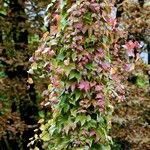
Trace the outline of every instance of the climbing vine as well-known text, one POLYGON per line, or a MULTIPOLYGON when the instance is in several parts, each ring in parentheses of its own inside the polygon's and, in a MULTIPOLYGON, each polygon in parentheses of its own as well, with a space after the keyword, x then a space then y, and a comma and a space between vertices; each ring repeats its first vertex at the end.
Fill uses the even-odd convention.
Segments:
MULTIPOLYGON (((50 12, 49 17, 51 20, 50 32, 45 33, 41 41, 41 45, 29 61, 33 62, 29 71, 30 74, 35 74, 41 78, 48 78, 48 89, 43 92, 45 98, 44 105, 46 106, 50 106, 51 116, 46 122, 44 119, 39 120, 41 133, 40 135, 35 134, 35 137, 30 144, 33 144, 35 140, 40 139, 45 143, 43 148, 53 150, 93 150, 104 149, 109 150, 112 143, 111 137, 107 134, 111 126, 111 118, 113 110, 113 106, 117 101, 121 101, 125 99, 125 87, 123 86, 127 79, 128 72, 131 72, 134 68, 134 61, 130 61, 130 57, 134 57, 134 52, 139 53, 140 45, 137 41, 127 41, 127 32, 117 23, 115 1, 101 0, 58 1, 54 0, 48 7, 50 12)), ((31 83, 33 82, 30 77, 27 82, 31 83)))

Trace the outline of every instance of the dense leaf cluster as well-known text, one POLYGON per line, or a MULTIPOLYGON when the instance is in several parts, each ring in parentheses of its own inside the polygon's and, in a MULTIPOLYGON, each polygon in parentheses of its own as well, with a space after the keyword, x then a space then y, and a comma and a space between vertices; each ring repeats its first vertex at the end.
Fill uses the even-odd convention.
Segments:
MULTIPOLYGON (((52 19, 50 33, 45 33, 41 43, 41 45, 30 60, 32 63, 29 73, 36 73, 42 78, 48 78, 49 84, 48 89, 42 93, 45 97, 45 106, 49 105, 51 107, 52 115, 47 123, 42 122, 45 120, 40 120, 41 126, 40 128, 42 132, 39 137, 47 144, 47 149, 55 150, 68 149, 88 149, 92 150, 101 149, 110 149, 111 138, 108 134, 110 127, 114 101, 120 100, 124 100, 125 91, 123 84, 126 79, 127 79, 126 74, 134 69, 134 61, 130 61, 129 56, 133 55, 133 51, 139 52, 140 45, 138 42, 126 41, 127 35, 123 28, 117 23, 116 14, 116 8, 113 2, 105 0, 81 0, 77 1, 61 1, 60 3, 56 1, 48 6, 53 8, 50 16, 52 19)), ((27 81, 33 83, 31 78, 27 81)), ((34 139, 38 139, 37 134, 34 139)))

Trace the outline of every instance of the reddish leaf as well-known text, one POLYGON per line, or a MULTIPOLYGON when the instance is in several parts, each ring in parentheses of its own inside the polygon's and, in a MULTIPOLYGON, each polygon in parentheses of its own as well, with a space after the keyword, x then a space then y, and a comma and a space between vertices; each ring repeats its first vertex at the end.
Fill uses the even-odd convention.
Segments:
POLYGON ((90 88, 90 83, 87 81, 82 80, 79 84, 78 88, 81 90, 85 90, 87 92, 90 88))

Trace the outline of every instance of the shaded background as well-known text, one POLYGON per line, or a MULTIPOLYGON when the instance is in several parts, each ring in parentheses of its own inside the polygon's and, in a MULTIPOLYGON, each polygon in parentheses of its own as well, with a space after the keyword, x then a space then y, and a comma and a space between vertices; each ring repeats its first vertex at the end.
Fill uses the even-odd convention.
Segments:
MULTIPOLYGON (((38 126, 38 119, 45 116, 47 109, 41 109, 40 104, 42 98, 40 94, 47 85, 45 83, 35 79, 35 84, 28 85, 27 80, 29 76, 27 72, 30 65, 28 60, 39 45, 40 39, 45 31, 43 19, 46 7, 50 2, 50 0, 0 0, 0 150, 28 150, 27 146, 29 139, 34 135, 34 131, 38 126)), ((129 149, 138 150, 150 150, 150 134, 149 128, 150 118, 149 120, 150 113, 149 98, 150 100, 149 89, 149 79, 147 75, 148 67, 143 63, 137 65, 137 70, 129 77, 128 84, 133 90, 129 89, 127 93, 127 100, 117 105, 116 106, 113 119, 112 129, 110 133, 114 139, 115 145, 111 149, 118 150, 131 150, 129 149)), ((150 32, 143 32, 139 35, 135 35, 130 33, 134 38, 144 42, 145 46, 141 55, 146 63, 150 63, 149 50, 150 52, 150 41, 144 38, 150 32)), ((122 9, 118 8, 117 17, 121 17, 122 9)), ((140 0, 138 2, 141 8, 144 2, 144 1, 140 0)), ((41 143, 36 143, 40 148, 41 143)), ((118 0, 118 4, 122 1, 118 0)))
POLYGON ((37 123, 40 112, 40 109, 38 101, 40 98, 40 90, 37 90, 34 84, 30 85, 30 88, 27 84, 28 75, 27 71, 29 66, 29 59, 32 55, 35 50, 38 46, 39 40, 44 32, 43 23, 43 18, 46 7, 50 1, 46 0, 11 0, 0 0, 0 150, 28 150, 27 145, 29 141, 29 138, 33 136, 34 134, 33 130, 37 127, 37 123))

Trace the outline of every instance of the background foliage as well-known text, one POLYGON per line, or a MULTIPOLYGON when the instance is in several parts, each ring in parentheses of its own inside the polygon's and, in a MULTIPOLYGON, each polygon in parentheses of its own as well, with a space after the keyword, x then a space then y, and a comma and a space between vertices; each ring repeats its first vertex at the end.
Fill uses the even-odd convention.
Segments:
MULTIPOLYGON (((33 130, 38 126, 37 121, 39 117, 44 119, 45 121, 51 118, 51 108, 47 104, 45 107, 47 100, 40 103, 43 98, 41 94, 43 90, 47 88, 47 83, 48 79, 40 79, 34 75, 34 83, 30 85, 25 81, 31 77, 27 73, 29 62, 27 61, 39 44, 39 40, 42 36, 45 29, 43 26, 43 16, 47 6, 52 1, 22 0, 0 0, 0 140, 0 149, 4 150, 8 149, 28 149, 27 144, 29 140, 34 134, 33 130)), ((112 121, 112 129, 110 133, 116 143, 113 148, 115 149, 143 149, 148 150, 149 148, 149 107, 149 85, 147 79, 149 80, 149 67, 141 62, 135 63, 130 66, 135 71, 125 74, 129 81, 125 86, 127 90, 126 97, 126 101, 122 102, 119 104, 115 104, 115 109, 112 121)), ((117 0, 115 4, 117 8, 117 20, 120 27, 124 27, 128 33, 128 40, 144 42, 143 50, 150 51, 149 28, 149 16, 150 7, 149 0, 117 0)), ((63 13, 64 17, 61 23, 63 26, 67 24, 63 13)), ((36 141, 36 145, 41 149, 42 144, 38 141, 36 141)), ((131 53, 134 58, 129 61, 135 60, 135 58, 139 58, 139 56, 131 53)), ((52 33, 56 33, 58 29, 54 27, 51 31, 52 33)), ((90 22, 88 14, 85 18, 86 22, 90 22)), ((60 62, 64 55, 59 55, 60 62)), ((42 39, 41 42, 45 40, 46 33, 42 39)), ((39 135, 41 131, 36 130, 37 134, 39 135)), ((150 64, 150 57, 148 57, 148 61, 150 64)), ((95 41, 93 38, 89 40, 95 41)), ((90 69, 90 65, 86 66, 90 69)), ((28 81, 32 83, 32 79, 28 81)), ((76 74, 78 78, 78 74, 76 74)))
MULTIPOLYGON (((35 91, 36 87, 33 83, 29 88, 27 84, 28 72, 27 74, 29 57, 31 56, 38 43, 43 31, 45 30, 43 27, 43 17, 45 9, 49 2, 50 1, 38 1, 10 0, 0 0, 0 140, 0 149, 4 150, 9 149, 27 149, 27 143, 29 142, 29 138, 33 136, 33 131, 37 125, 38 115, 39 111, 39 107, 37 103, 39 96, 38 91, 35 91)), ((38 89, 42 88, 40 86, 38 89)))

